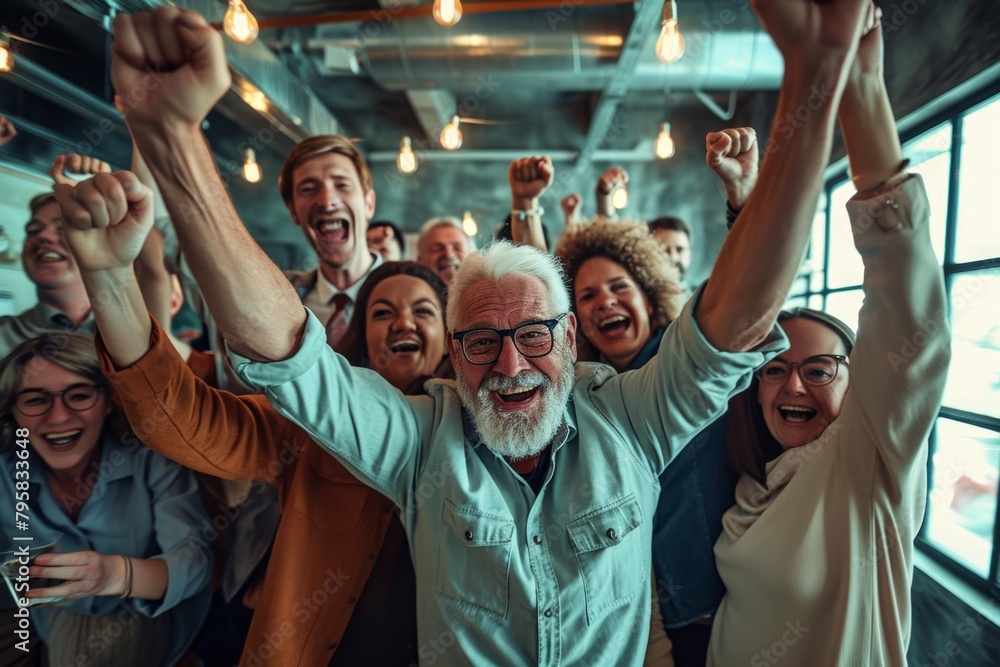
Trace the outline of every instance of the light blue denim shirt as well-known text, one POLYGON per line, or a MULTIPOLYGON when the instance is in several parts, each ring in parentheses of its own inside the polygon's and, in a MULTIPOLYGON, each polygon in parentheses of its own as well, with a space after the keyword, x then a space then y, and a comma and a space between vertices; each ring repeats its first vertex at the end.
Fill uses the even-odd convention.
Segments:
POLYGON ((245 382, 262 389, 279 411, 298 423, 364 481, 393 500, 401 509, 416 568, 419 652, 421 664, 590 665, 636 665, 644 658, 649 627, 652 520, 659 493, 658 476, 682 445, 724 409, 729 395, 748 386, 752 370, 787 346, 778 328, 755 352, 719 353, 704 338, 691 315, 691 303, 664 335, 659 355, 640 370, 617 375, 607 366, 578 363, 573 397, 565 409, 565 422, 552 444, 552 460, 537 498, 526 482, 464 425, 462 406, 452 383, 434 380, 427 385, 428 396, 405 397, 371 370, 353 368, 326 345, 324 327, 310 315, 301 349, 288 360, 263 364, 232 354, 234 365, 245 382))
MULTIPOLYGON (((75 522, 70 519, 45 482, 44 462, 30 449, 28 531, 18 530, 14 526, 15 466, 16 457, 13 447, 0 453, 0 504, 11 510, 0 513, 0 550, 10 551, 19 546, 39 547, 57 540, 59 552, 95 551, 102 554, 164 560, 169 576, 162 600, 120 599, 113 596, 87 597, 59 604, 59 608, 86 615, 128 617, 136 612, 148 616, 171 615, 170 654, 164 657, 163 665, 173 665, 190 645, 207 614, 210 600, 211 555, 207 545, 193 536, 208 522, 192 472, 152 451, 128 433, 120 439, 105 432, 96 481, 75 522), (30 542, 12 540, 14 536, 33 538, 30 542)), ((48 616, 53 607, 31 607, 32 626, 44 641, 48 641, 48 616)), ((4 586, 4 608, 13 609, 13 600, 4 586)))

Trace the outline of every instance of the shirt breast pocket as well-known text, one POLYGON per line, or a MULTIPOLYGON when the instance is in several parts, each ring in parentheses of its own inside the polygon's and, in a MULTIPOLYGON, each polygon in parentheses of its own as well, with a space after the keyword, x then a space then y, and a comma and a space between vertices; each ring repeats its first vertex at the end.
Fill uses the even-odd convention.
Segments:
POLYGON ((651 546, 640 544, 642 531, 636 529, 642 525, 642 513, 634 494, 580 517, 567 524, 569 538, 575 552, 585 591, 588 625, 594 625, 610 611, 625 604, 643 587, 649 568, 643 565, 642 550, 651 546))
POLYGON ((448 600, 480 609, 501 617, 506 616, 508 601, 510 559, 514 528, 514 521, 507 517, 470 508, 458 507, 446 499, 442 511, 442 537, 439 549, 439 565, 437 575, 437 593, 448 600))

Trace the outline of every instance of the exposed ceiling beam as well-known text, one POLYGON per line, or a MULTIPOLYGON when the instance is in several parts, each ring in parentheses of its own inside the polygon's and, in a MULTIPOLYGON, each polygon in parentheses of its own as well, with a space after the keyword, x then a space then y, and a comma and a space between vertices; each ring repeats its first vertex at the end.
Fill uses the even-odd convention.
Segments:
POLYGON ((568 185, 578 178, 589 169, 600 146, 613 137, 618 110, 628 92, 630 80, 640 59, 641 50, 647 42, 651 32, 659 27, 663 4, 655 0, 644 0, 638 7, 631 27, 622 46, 613 76, 601 95, 595 108, 586 137, 580 151, 580 157, 571 172, 565 172, 565 177, 556 177, 564 185, 568 185))
POLYGON ((455 96, 451 92, 439 90, 408 90, 406 95, 421 127, 428 139, 435 140, 443 128, 457 112, 457 105, 455 96))

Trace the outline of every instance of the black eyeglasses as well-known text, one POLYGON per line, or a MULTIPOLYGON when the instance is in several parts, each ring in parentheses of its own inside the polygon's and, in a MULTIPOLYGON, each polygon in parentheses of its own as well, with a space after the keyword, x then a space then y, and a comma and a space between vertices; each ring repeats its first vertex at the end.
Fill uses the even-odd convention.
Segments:
POLYGON ((56 397, 60 397, 65 407, 74 411, 80 412, 93 408, 101 394, 102 389, 98 386, 86 384, 76 384, 60 392, 51 392, 43 390, 33 389, 25 390, 15 395, 15 408, 25 416, 40 416, 46 414, 53 407, 56 397))
POLYGON ((823 354, 810 357, 800 362, 789 363, 779 359, 773 360, 761 368, 757 373, 760 381, 769 384, 781 384, 786 382, 793 370, 798 368, 799 376, 804 383, 813 386, 824 386, 829 384, 837 377, 840 364, 848 365, 848 358, 843 355, 823 354))
POLYGON ((477 329, 453 332, 452 338, 460 343, 465 358, 472 364, 483 365, 492 363, 499 358, 504 337, 510 337, 517 351, 527 358, 543 357, 552 351, 554 343, 553 329, 565 318, 568 313, 564 313, 553 319, 528 322, 512 329, 501 330, 491 329, 477 329))

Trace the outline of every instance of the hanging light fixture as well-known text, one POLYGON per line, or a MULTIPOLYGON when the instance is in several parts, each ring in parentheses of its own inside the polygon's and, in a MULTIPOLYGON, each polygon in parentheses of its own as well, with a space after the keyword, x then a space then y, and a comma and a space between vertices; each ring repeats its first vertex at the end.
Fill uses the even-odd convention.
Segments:
POLYGON ((478 227, 477 223, 473 217, 471 211, 465 210, 462 222, 462 226, 464 231, 468 236, 473 237, 478 233, 478 227))
POLYGON ((656 44, 656 56, 665 63, 673 63, 680 59, 684 53, 685 43, 678 26, 676 0, 666 0, 663 6, 663 14, 662 29, 656 44))
POLYGON ((435 0, 432 11, 433 16, 435 21, 442 26, 449 27, 453 26, 459 22, 462 17, 462 6, 460 0, 435 0))
POLYGON ((9 33, 5 27, 0 27, 0 73, 6 73, 12 71, 14 63, 13 53, 10 48, 10 44, 9 33))
POLYGON ((456 150, 462 146, 463 138, 460 128, 460 120, 458 115, 454 115, 450 123, 445 126, 440 135, 440 142, 443 148, 451 151, 456 150))
POLYGON ((617 189, 616 189, 612 196, 612 204, 616 210, 622 210, 628 205, 629 199, 627 188, 623 185, 617 189))
POLYGON ((245 157, 245 161, 242 170, 243 176, 246 181, 250 183, 256 183, 260 181, 262 177, 262 170, 255 157, 255 151, 251 148, 247 148, 244 153, 245 157))
POLYGON ((224 18, 224 31, 233 40, 242 44, 248 44, 254 41, 259 33, 258 22, 242 0, 229 0, 228 8, 224 18))
POLYGON ((400 148, 400 152, 397 159, 397 167, 402 173, 409 174, 416 171, 418 164, 416 156, 412 149, 410 136, 404 136, 401 141, 400 148))
POLYGON ((655 142, 655 154, 660 159, 668 159, 674 156, 675 152, 675 144, 670 133, 670 123, 665 122, 660 124, 660 131, 655 142))

